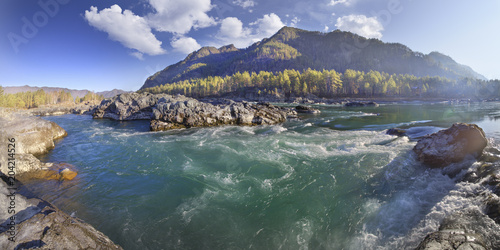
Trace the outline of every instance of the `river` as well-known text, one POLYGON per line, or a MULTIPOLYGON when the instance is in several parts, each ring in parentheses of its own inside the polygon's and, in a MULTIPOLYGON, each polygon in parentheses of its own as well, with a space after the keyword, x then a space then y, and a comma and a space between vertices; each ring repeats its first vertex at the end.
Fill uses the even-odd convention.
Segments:
POLYGON ((450 167, 464 170, 458 176, 450 177, 441 170, 427 168, 416 161, 412 149, 419 137, 449 127, 456 122, 476 123, 485 130, 491 145, 498 148, 500 141, 500 102, 467 104, 431 103, 409 103, 383 104, 379 107, 346 108, 333 105, 312 105, 323 113, 315 115, 304 115, 280 125, 247 127, 230 126, 176 130, 165 132, 148 132, 149 121, 120 122, 108 120, 94 120, 89 116, 64 115, 44 118, 57 123, 68 132, 68 136, 58 141, 54 150, 42 157, 43 161, 68 163, 74 165, 79 174, 73 181, 31 181, 25 184, 32 192, 53 203, 67 213, 73 214, 91 224, 126 249, 391 249, 414 248, 429 233, 438 229, 440 221, 446 216, 461 209, 481 205, 477 199, 467 194, 482 189, 480 185, 457 181, 462 174, 480 164, 469 160, 450 167), (399 137, 384 134, 387 129, 395 127, 406 129, 409 136, 399 137))

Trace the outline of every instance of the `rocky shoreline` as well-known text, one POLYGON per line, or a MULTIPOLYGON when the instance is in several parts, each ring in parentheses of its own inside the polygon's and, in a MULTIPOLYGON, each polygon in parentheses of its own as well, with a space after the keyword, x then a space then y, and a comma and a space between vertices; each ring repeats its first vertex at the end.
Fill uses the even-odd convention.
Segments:
MULTIPOLYGON (((48 202, 37 198, 29 198, 30 194, 18 191, 23 184, 18 179, 27 178, 34 178, 55 179, 59 181, 72 180, 77 174, 74 170, 67 167, 63 164, 45 163, 40 161, 36 156, 46 153, 54 147, 54 141, 66 136, 67 132, 55 123, 37 117, 31 116, 25 111, 19 113, 7 112, 0 108, 0 149, 2 153, 0 157, 0 190, 2 194, 0 200, 1 207, 0 212, 0 249, 24 249, 31 248, 54 249, 121 249, 121 247, 115 244, 106 236, 88 224, 63 212, 48 202)), ((44 113, 50 113, 51 109, 44 113)))
POLYGON ((500 163, 499 150, 488 145, 488 141, 483 130, 475 124, 458 123, 447 129, 425 136, 418 141, 413 150, 417 156, 418 161, 431 168, 443 168, 443 173, 453 177, 458 176, 463 169, 446 169, 451 164, 460 162, 468 157, 472 157, 483 164, 479 167, 468 172, 462 177, 457 177, 457 182, 463 182, 476 183, 483 186, 485 191, 478 194, 472 193, 467 195, 479 197, 485 209, 471 208, 456 212, 448 216, 442 221, 438 231, 430 234, 419 244, 418 249, 500 249, 500 163))

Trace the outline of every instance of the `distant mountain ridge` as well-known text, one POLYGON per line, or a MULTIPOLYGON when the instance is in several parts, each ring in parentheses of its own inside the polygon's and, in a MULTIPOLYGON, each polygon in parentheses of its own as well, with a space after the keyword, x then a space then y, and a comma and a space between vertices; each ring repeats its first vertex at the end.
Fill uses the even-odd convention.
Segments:
POLYGON ((245 49, 239 49, 231 45, 224 46, 220 48, 210 47, 204 47, 190 54, 183 60, 175 64, 171 65, 149 77, 145 82, 141 89, 189 79, 231 75, 239 71, 258 72, 264 70, 274 72, 292 69, 302 71, 308 68, 317 70, 332 69, 342 73, 347 69, 351 69, 368 72, 374 70, 391 74, 409 74, 417 76, 438 76, 456 79, 465 77, 486 80, 486 78, 469 67, 456 62, 450 57, 437 52, 433 52, 427 55, 419 52, 415 52, 406 46, 398 43, 385 43, 376 39, 368 39, 349 32, 344 32, 338 30, 328 33, 308 31, 290 27, 284 27, 273 36, 256 43, 245 49))
MULTIPOLYGON (((5 95, 6 94, 13 94, 21 92, 34 92, 41 89, 45 91, 46 92, 57 92, 62 90, 66 92, 70 92, 73 97, 74 98, 79 97, 81 98, 91 91, 87 90, 78 90, 65 88, 55 87, 37 87, 25 85, 21 86, 3 87, 5 95)), ((114 89, 110 91, 94 92, 96 93, 94 94, 101 95, 105 98, 110 98, 123 93, 128 93, 131 91, 127 91, 116 89, 114 89)))

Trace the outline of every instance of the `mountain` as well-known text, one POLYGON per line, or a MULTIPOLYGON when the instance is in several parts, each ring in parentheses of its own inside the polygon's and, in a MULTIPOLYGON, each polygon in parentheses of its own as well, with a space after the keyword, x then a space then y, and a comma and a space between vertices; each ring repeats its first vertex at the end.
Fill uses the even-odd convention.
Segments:
MULTIPOLYGON (((65 88, 53 87, 34 87, 26 85, 25 86, 5 87, 3 87, 5 95, 6 94, 13 94, 21 92, 34 92, 41 89, 45 91, 46 92, 56 92, 61 91, 70 92, 73 97, 74 98, 79 97, 83 97, 88 93, 92 91, 86 90, 78 90, 65 88)), ((128 93, 131 91, 126 91, 115 89, 114 89, 110 91, 96 92, 97 95, 101 95, 105 98, 109 98, 123 93, 128 93)))
POLYGON ((238 49, 231 44, 220 48, 210 47, 204 47, 190 54, 183 60, 175 64, 171 65, 149 77, 145 82, 141 89, 188 79, 231 75, 239 71, 259 72, 263 70, 274 72, 290 69, 302 71, 308 68, 319 70, 326 69, 334 69, 338 72, 343 72, 347 69, 351 69, 368 72, 374 70, 391 74, 409 74, 417 76, 438 76, 456 79, 466 77, 486 80, 486 78, 474 71, 470 67, 459 64, 449 57, 434 51, 427 55, 413 51, 405 45, 394 43, 385 43, 376 39, 368 39, 349 32, 344 32, 338 30, 328 33, 308 31, 290 27, 284 27, 273 36, 256 43, 245 49, 238 49))
POLYGON ((432 60, 433 60, 438 63, 439 66, 452 71, 453 72, 461 73, 463 76, 483 80, 488 80, 487 78, 482 75, 474 71, 471 67, 464 65, 459 64, 456 62, 450 57, 442 54, 438 52, 432 52, 426 56, 432 60))

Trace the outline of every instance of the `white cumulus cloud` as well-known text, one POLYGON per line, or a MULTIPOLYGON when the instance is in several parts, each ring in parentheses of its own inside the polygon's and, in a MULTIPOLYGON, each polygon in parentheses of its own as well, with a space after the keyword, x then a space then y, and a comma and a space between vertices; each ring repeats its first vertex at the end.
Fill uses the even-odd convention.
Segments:
POLYGON ((135 52, 131 52, 130 55, 133 56, 142 61, 143 59, 144 61, 143 53, 136 51, 135 52))
POLYGON ((265 15, 261 18, 256 21, 257 22, 250 23, 251 26, 256 26, 256 34, 262 38, 270 36, 277 32, 280 29, 285 25, 281 20, 279 16, 274 13, 270 13, 272 14, 265 15))
POLYGON ((120 42, 124 46, 128 48, 138 50, 131 54, 141 60, 143 54, 155 55, 164 54, 165 50, 161 48, 162 42, 156 39, 155 35, 151 31, 151 29, 144 18, 136 15, 129 10, 123 10, 116 4, 108 8, 98 11, 97 7, 92 6, 90 9, 85 11, 85 18, 91 26, 107 33, 110 39, 120 42))
POLYGON ((221 37, 228 38, 236 38, 245 37, 249 34, 250 30, 249 29, 245 29, 243 28, 243 24, 238 18, 234 17, 230 17, 226 18, 221 21, 221 25, 219 30, 219 34, 221 37))
POLYGON ((292 27, 296 27, 298 22, 302 21, 297 17, 294 17, 291 21, 290 26, 292 27))
POLYGON ((374 17, 367 17, 363 15, 351 15, 347 16, 339 17, 335 25, 339 30, 349 31, 368 38, 375 38, 379 39, 382 38, 382 33, 381 33, 384 29, 382 24, 374 17))
POLYGON ((234 4, 242 7, 243 8, 247 8, 254 7, 256 4, 256 2, 252 0, 234 0, 233 3, 234 4))
POLYGON ((258 19, 254 22, 250 23, 248 27, 244 27, 243 23, 239 19, 235 17, 230 17, 226 18, 221 21, 221 26, 217 35, 217 36, 224 44, 233 43, 236 47, 243 48, 248 46, 267 37, 274 35, 278 30, 285 26, 277 14, 272 13, 263 16, 263 17, 258 19))
POLYGON ((177 51, 187 54, 197 50, 201 48, 201 46, 194 38, 190 37, 175 37, 170 43, 173 48, 177 51))
POLYGON ((334 6, 338 4, 343 4, 347 6, 351 4, 354 1, 352 0, 331 0, 329 4, 327 5, 334 6))
POLYGON ((214 6, 212 5, 210 0, 149 0, 150 5, 157 11, 148 15, 147 19, 151 27, 152 27, 159 31, 171 32, 178 34, 185 34, 191 30, 191 29, 204 28, 216 25, 215 20, 207 14, 214 6))

